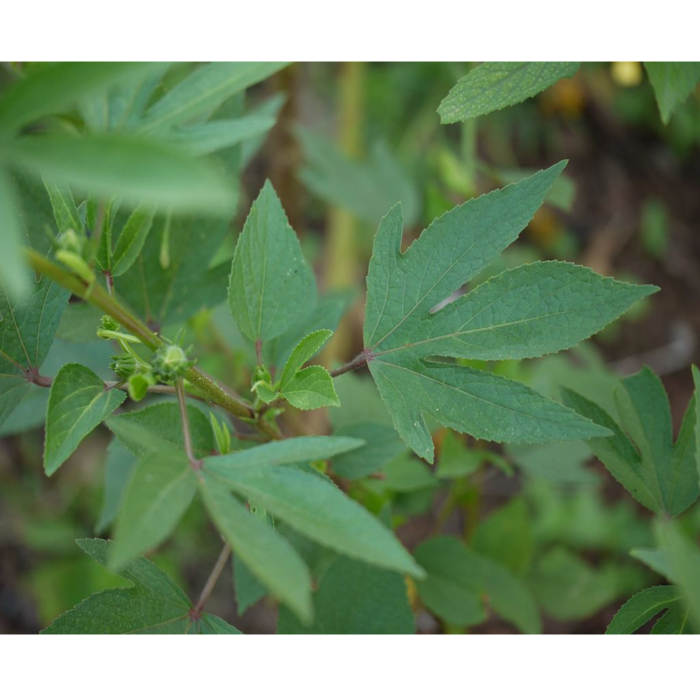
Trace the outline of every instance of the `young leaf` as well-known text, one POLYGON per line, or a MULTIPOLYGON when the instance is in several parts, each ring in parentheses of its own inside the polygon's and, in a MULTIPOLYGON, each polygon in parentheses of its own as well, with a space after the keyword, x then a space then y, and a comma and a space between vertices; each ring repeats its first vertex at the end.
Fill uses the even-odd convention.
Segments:
POLYGON ((673 113, 689 96, 700 80, 700 62, 645 62, 645 67, 649 77, 664 124, 668 124, 673 113))
POLYGON ((134 211, 125 224, 116 242, 112 258, 111 272, 114 277, 123 275, 134 263, 141 252, 153 222, 154 216, 153 210, 149 207, 141 206, 134 211))
POLYGON ((332 331, 325 329, 321 329, 311 333, 306 336, 299 342, 291 353, 283 369, 280 379, 280 388, 283 390, 307 361, 308 361, 319 351, 332 335, 332 331))
POLYGON ((302 410, 311 410, 327 406, 338 406, 340 403, 334 388, 333 379, 325 368, 316 365, 297 371, 284 387, 280 387, 280 394, 293 406, 302 410))
POLYGON ((142 133, 162 132, 175 125, 183 124, 202 114, 210 114, 226 100, 250 86, 263 80, 284 67, 286 63, 215 62, 198 69, 173 88, 148 109, 139 129, 142 133))
POLYGON ((205 505, 215 524, 237 555, 257 578, 280 600, 290 606, 301 619, 308 623, 312 620, 311 590, 311 578, 305 563, 287 541, 266 523, 249 512, 228 490, 216 477, 207 476, 200 484, 200 492, 205 505))
POLYGON ((190 504, 196 489, 196 478, 184 454, 173 451, 161 453, 151 453, 142 458, 133 472, 126 488, 115 526, 115 540, 109 561, 111 568, 119 569, 140 554, 157 546, 166 539, 175 527, 190 504))
POLYGON ((44 466, 47 475, 51 476, 77 448, 84 438, 125 401, 126 393, 115 390, 107 390, 103 381, 91 370, 79 364, 70 363, 63 366, 56 376, 51 387, 47 408, 44 466))
POLYGON ((310 308, 316 303, 316 286, 312 271, 304 259, 297 237, 288 222, 281 203, 268 180, 252 206, 236 247, 230 278, 229 299, 233 316, 244 335, 253 341, 261 343, 279 336, 310 308))
POLYGON ((566 403, 583 415, 606 427, 614 434, 610 437, 589 440, 590 447, 614 477, 644 506, 656 513, 666 513, 673 517, 679 515, 697 500, 699 494, 697 464, 697 449, 695 435, 696 411, 696 398, 691 399, 674 445, 670 409, 667 396, 659 379, 650 369, 645 368, 637 374, 625 379, 622 390, 616 392, 615 398, 621 420, 620 426, 601 408, 571 390, 563 389, 562 395, 566 403))
MULTIPOLYGON (((143 409, 113 416, 107 420, 107 425, 119 440, 135 455, 142 456, 154 451, 164 452, 184 449, 184 445, 179 408, 175 402, 168 401, 149 406, 143 409)), ((196 457, 202 457, 211 453, 216 447, 210 421, 196 406, 188 405, 187 409, 194 452, 196 457)))
POLYGON ((79 232, 83 230, 83 225, 70 188, 65 182, 57 181, 45 175, 43 180, 52 205, 55 221, 59 232, 63 232, 69 229, 79 232))
MULTIPOLYGON (((234 462, 236 454, 205 459, 204 473, 219 477, 231 489, 272 513, 306 536, 339 552, 381 567, 409 574, 418 578, 422 575, 422 571, 391 532, 386 529, 357 503, 346 496, 328 479, 319 473, 314 473, 291 466, 274 466, 262 459, 258 461, 249 460, 245 466, 234 462)), ((263 448, 254 448, 245 452, 254 452, 263 448)), ((292 439, 276 444, 293 443, 292 439)))
POLYGON ((21 299, 25 300, 31 289, 30 274, 21 251, 23 241, 20 221, 15 210, 15 193, 9 175, 0 167, 0 228, 3 232, 0 238, 0 279, 3 297, 8 295, 14 299, 21 299))
POLYGON ((632 634, 654 617, 663 611, 667 611, 657 625, 665 618, 673 615, 675 609, 679 609, 685 622, 677 627, 676 633, 682 633, 685 629, 688 619, 688 605, 679 587, 664 585, 646 589, 634 595, 618 610, 607 629, 605 634, 632 634))
POLYGON ((374 379, 402 439, 420 456, 432 462, 434 449, 424 416, 429 416, 441 424, 482 439, 509 442, 540 443, 606 435, 608 431, 521 384, 468 367, 431 361, 430 357, 441 356, 469 359, 521 359, 571 347, 622 313, 634 301, 650 293, 656 288, 628 286, 565 263, 540 263, 508 271, 434 313, 430 311, 480 271, 517 237, 539 206, 565 164, 561 163, 522 181, 460 205, 432 223, 406 252, 401 255, 402 223, 400 208, 395 207, 379 225, 367 279, 368 291, 364 330, 365 356, 374 379))
POLYGON ((563 78, 572 76, 578 69, 580 64, 576 62, 561 63, 553 62, 485 62, 473 69, 456 84, 439 106, 438 112, 444 125, 479 117, 521 102, 541 92, 563 78))
POLYGON ((325 368, 317 365, 301 369, 302 365, 317 353, 333 333, 329 330, 321 329, 311 333, 300 341, 289 357, 282 372, 279 385, 279 394, 287 400, 293 406, 302 410, 309 410, 327 406, 338 406, 339 402, 334 386, 333 379, 325 368))
POLYGON ((57 179, 61 178, 76 187, 104 197, 121 196, 124 203, 139 206, 142 202, 153 207, 165 207, 178 212, 198 212, 207 211, 217 214, 230 214, 234 203, 234 191, 216 167, 200 159, 192 158, 176 148, 115 134, 84 136, 80 138, 66 135, 54 134, 21 137, 14 140, 7 147, 7 156, 17 167, 28 171, 46 174, 57 179))
POLYGON ((283 607, 279 611, 278 634, 414 634, 415 622, 408 599, 405 579, 401 575, 343 557, 337 557, 323 573, 313 597, 315 614, 313 625, 306 627, 302 624, 283 607))

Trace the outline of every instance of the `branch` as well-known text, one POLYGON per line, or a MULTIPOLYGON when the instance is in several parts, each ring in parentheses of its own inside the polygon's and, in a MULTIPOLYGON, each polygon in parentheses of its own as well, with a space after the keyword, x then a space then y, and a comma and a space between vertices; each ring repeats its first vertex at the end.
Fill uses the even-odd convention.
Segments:
POLYGON ((196 620, 200 618, 207 601, 215 586, 232 552, 231 547, 227 544, 225 544, 210 575, 204 587, 196 604, 190 613, 191 619, 196 620))
MULTIPOLYGON (((72 293, 84 299, 110 316, 124 328, 140 339, 142 343, 152 350, 156 350, 164 345, 164 341, 118 302, 114 297, 97 284, 87 282, 44 257, 32 249, 26 249, 26 255, 29 263, 36 273, 51 279, 72 293)), ((223 408, 233 415, 242 418, 254 418, 254 412, 250 405, 234 396, 231 392, 224 389, 194 366, 187 371, 185 378, 211 402, 223 408)))
POLYGON ((192 469, 197 472, 201 470, 202 462, 196 458, 194 453, 186 402, 183 382, 182 378, 177 378, 176 387, 180 412, 182 427, 185 452, 192 469))
POLYGON ((353 360, 337 369, 330 371, 331 377, 336 377, 348 372, 359 369, 365 366, 368 361, 372 359, 372 353, 368 350, 363 350, 363 352, 356 356, 353 360))

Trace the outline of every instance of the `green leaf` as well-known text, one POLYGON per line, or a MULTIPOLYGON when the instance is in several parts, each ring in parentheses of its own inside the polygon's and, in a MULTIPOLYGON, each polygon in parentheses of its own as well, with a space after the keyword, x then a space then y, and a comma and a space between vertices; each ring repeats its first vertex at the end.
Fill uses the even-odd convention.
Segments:
MULTIPOLYGON (((219 477, 233 490, 274 515, 308 537, 339 552, 381 567, 420 577, 422 572, 392 533, 384 528, 381 524, 357 503, 346 496, 328 479, 319 473, 314 473, 291 466, 274 466, 267 460, 249 458, 244 465, 234 458, 269 447, 291 443, 312 438, 298 438, 251 449, 243 453, 205 459, 204 472, 219 477)), ((344 440, 357 443, 349 438, 327 438, 327 440, 344 440)))
POLYGON ((142 202, 152 207, 165 207, 177 212, 210 212, 218 214, 230 214, 234 203, 234 190, 216 167, 203 160, 190 157, 178 149, 128 136, 109 134, 78 137, 55 134, 28 136, 16 139, 7 146, 6 155, 16 167, 66 181, 74 187, 105 197, 120 196, 125 204, 139 206, 142 202))
POLYGON ((483 603, 484 597, 488 596, 490 604, 499 615, 526 633, 538 633, 542 630, 539 615, 534 599, 524 583, 500 565, 467 549, 462 542, 453 537, 439 536, 422 542, 415 551, 416 561, 427 570, 427 579, 417 582, 418 593, 428 608, 449 623, 462 626, 478 625, 487 619, 483 603))
POLYGON ((439 478, 460 478, 476 472, 484 461, 484 452, 479 450, 468 449, 462 440, 452 431, 447 431, 443 439, 436 474, 439 478))
POLYGON ((333 334, 332 330, 321 329, 311 333, 306 336, 299 342, 291 353, 284 367, 280 377, 280 389, 283 390, 294 377, 298 370, 318 352, 333 334))
MULTIPOLYGON (((401 340, 385 342, 381 354, 386 355, 405 347, 418 348, 421 355, 434 355, 482 360, 518 359, 533 358, 572 347, 610 323, 627 310, 633 303, 658 290, 654 287, 629 284, 600 276, 587 268, 564 262, 548 261, 525 265, 502 272, 425 320, 417 319, 413 324, 410 335, 401 340)), ((402 332, 397 329, 394 338, 402 332)))
MULTIPOLYGON (((656 586, 644 590, 634 595, 618 610, 607 629, 605 634, 632 634, 654 617, 664 610, 668 610, 667 614, 671 614, 674 609, 678 608, 684 613, 686 621, 688 617, 687 603, 680 589, 675 586, 656 586)), ((683 632, 682 627, 677 633, 683 632)))
POLYGON ((124 402, 126 396, 122 391, 106 389, 104 382, 91 370, 79 364, 70 363, 63 366, 56 376, 51 387, 47 409, 45 449, 44 450, 44 466, 46 474, 50 476, 68 459, 85 437, 90 433, 116 409, 124 402))
POLYGON ((400 455, 385 465, 384 470, 385 478, 382 483, 386 488, 397 493, 408 493, 437 487, 440 483, 424 462, 416 459, 410 453, 400 455))
POLYGON ((207 463, 218 470, 230 471, 232 473, 259 466, 267 467, 294 464, 300 462, 310 462, 323 459, 327 459, 335 455, 355 449, 362 445, 362 441, 351 437, 339 437, 309 436, 292 438, 269 443, 225 455, 207 458, 207 463))
POLYGON ((115 543, 109 559, 112 568, 119 569, 140 554, 161 544, 171 533, 189 506, 196 490, 196 478, 184 454, 171 451, 163 453, 154 452, 145 456, 137 463, 126 488, 115 526, 115 543))
POLYGON ((241 632, 236 628, 217 616, 207 613, 200 618, 199 623, 199 634, 241 634, 241 632))
POLYGON ((63 232, 69 229, 79 232, 84 228, 70 188, 65 182, 56 181, 45 175, 43 180, 51 202, 56 223, 59 232, 63 232))
MULTIPOLYGON (((117 573, 134 584, 131 588, 111 589, 94 594, 58 618, 41 633, 48 634, 183 634, 191 633, 208 634, 239 634, 238 630, 217 616, 206 614, 196 621, 191 614, 194 606, 183 592, 166 573, 144 558, 140 557, 117 573)), ((114 544, 100 539, 77 540, 78 544, 89 556, 108 569, 114 544)))
POLYGON ((543 443, 606 435, 608 431, 524 386, 501 377, 464 366, 430 361, 436 356, 476 359, 525 358, 570 347, 618 316, 630 303, 655 289, 625 285, 565 263, 541 263, 508 271, 437 311, 431 311, 473 277, 513 241, 535 213, 564 164, 560 163, 523 181, 469 201, 434 221, 405 253, 401 255, 402 223, 400 208, 396 206, 379 225, 367 280, 368 290, 364 331, 365 354, 373 377, 403 441, 420 456, 432 462, 435 449, 424 416, 429 416, 440 424, 478 438, 506 442, 543 443))
POLYGON ((571 390, 561 390, 565 402, 580 413, 612 431, 613 437, 589 440, 590 447, 614 477, 644 506, 656 513, 666 513, 674 517, 680 514, 696 501, 699 495, 695 430, 696 418, 696 399, 692 398, 685 415, 677 439, 674 445, 669 403, 662 384, 650 369, 646 368, 623 381, 623 389, 616 393, 615 398, 621 421, 620 426, 601 408, 571 390))
POLYGON ((578 556, 562 547, 557 547, 547 552, 536 564, 529 581, 542 608, 551 616, 560 620, 576 620, 590 617, 617 599, 630 593, 646 583, 649 578, 641 574, 637 568, 625 567, 609 563, 599 563, 594 567, 578 556))
POLYGON ((325 368, 317 365, 301 369, 302 365, 315 355, 331 336, 333 331, 321 329, 311 333, 302 339, 291 353, 283 369, 279 384, 279 392, 291 405, 302 410, 310 410, 327 406, 339 406, 339 401, 334 386, 333 379, 325 368))
POLYGON ((178 218, 169 223, 167 219, 157 219, 135 264, 120 278, 119 295, 137 314, 148 322, 160 327, 183 322, 204 308, 215 306, 226 298, 226 281, 230 271, 230 262, 211 267, 212 260, 225 239, 228 227, 225 221, 208 218, 178 218))
POLYGON ((302 624, 283 607, 279 611, 278 634, 412 634, 415 630, 414 618, 409 604, 405 580, 401 575, 343 557, 337 557, 323 573, 313 597, 315 614, 313 624, 307 627, 302 624))
POLYGON ((162 131, 174 125, 183 124, 202 114, 210 114, 228 98, 263 80, 284 67, 287 63, 215 62, 198 69, 178 84, 148 109, 140 127, 140 132, 149 133, 162 131))
POLYGON ((336 431, 335 435, 357 438, 364 441, 364 445, 356 449, 337 456, 333 461, 333 472, 339 476, 349 479, 359 479, 379 471, 405 450, 404 445, 393 428, 372 422, 354 424, 342 427, 336 431))
POLYGON ((239 559, 244 562, 257 579, 281 601, 289 605, 302 620, 310 622, 312 618, 311 589, 311 578, 306 565, 291 545, 263 520, 250 513, 215 477, 207 475, 200 484, 200 492, 207 509, 217 527, 235 552, 239 559))
MULTIPOLYGON (((122 413, 107 420, 107 425, 119 440, 135 455, 142 456, 154 451, 175 451, 184 449, 184 444, 180 414, 177 403, 170 401, 152 405, 137 411, 122 413)), ((187 409, 194 452, 196 457, 202 457, 211 453, 216 447, 210 421, 197 407, 188 404, 187 409)))
POLYGON ((267 181, 251 209, 237 244, 231 272, 229 298, 233 316, 244 335, 254 342, 263 342, 279 336, 316 303, 316 287, 313 273, 304 258, 296 235, 289 224, 281 204, 271 184, 267 181))
POLYGON ((488 557, 498 562, 517 575, 525 575, 527 571, 533 555, 533 539, 531 522, 526 502, 521 498, 514 498, 504 506, 494 511, 478 523, 471 540, 471 545, 475 552, 488 557))
POLYGON ((1 426, 31 388, 27 378, 29 372, 39 370, 47 356, 68 300, 69 294, 46 278, 37 284, 32 284, 29 297, 21 301, 11 302, 3 278, 0 278, 0 424, 1 426))
POLYGON ((102 507, 98 521, 95 527, 96 533, 101 534, 113 523, 117 515, 126 488, 137 462, 136 458, 120 440, 113 440, 108 447, 105 466, 104 493, 102 507))
POLYGON ((388 148, 385 144, 379 143, 373 146, 368 160, 362 162, 351 159, 334 144, 319 137, 311 130, 298 128, 297 133, 307 162, 300 172, 300 178, 309 190, 329 204, 348 210, 367 223, 375 226, 388 209, 398 201, 403 204, 407 225, 416 224, 421 212, 420 195, 415 184, 407 174, 407 169, 388 148))
POLYGON ((14 188, 8 175, 4 170, 0 168, 0 229, 3 233, 0 237, 0 282, 3 296, 8 295, 12 298, 26 300, 31 290, 31 280, 28 268, 23 257, 21 247, 24 242, 22 236, 21 223, 15 209, 15 195, 14 188))
POLYGON ((338 406, 340 403, 334 388, 333 380, 328 371, 323 367, 316 365, 298 371, 287 383, 284 388, 280 388, 280 394, 293 406, 302 410, 311 410, 327 406, 338 406))
POLYGON ((115 278, 127 272, 135 262, 142 250, 153 223, 154 215, 152 208, 142 206, 133 211, 123 228, 117 240, 112 257, 111 273, 115 278))
POLYGON ((155 63, 99 62, 67 62, 47 65, 5 89, 0 97, 0 132, 16 131, 20 127, 69 107, 79 100, 97 93, 103 92, 113 85, 127 83, 160 69, 160 64, 155 63))
POLYGON ((438 112, 444 125, 479 117, 521 102, 541 92, 563 78, 572 76, 579 68, 579 62, 485 62, 473 69, 456 84, 439 106, 438 112))
POLYGON ((262 117, 248 116, 236 119, 212 121, 199 125, 184 127, 168 135, 167 142, 181 148, 192 155, 198 156, 205 155, 230 147, 265 133, 275 125, 275 119, 271 117, 262 117))
POLYGON ((700 550, 694 540, 685 533, 677 522, 660 520, 655 525, 655 535, 660 552, 668 564, 672 582, 680 586, 687 600, 687 604, 694 624, 700 627, 700 550))
POLYGON ((237 608, 237 613, 240 617, 250 608, 267 595, 267 589, 258 580, 246 565, 244 561, 237 557, 234 552, 233 559, 233 571, 235 595, 237 608))
POLYGON ((645 67, 655 94, 663 122, 667 124, 675 110, 684 102, 694 89, 700 80, 700 62, 645 62, 645 67))

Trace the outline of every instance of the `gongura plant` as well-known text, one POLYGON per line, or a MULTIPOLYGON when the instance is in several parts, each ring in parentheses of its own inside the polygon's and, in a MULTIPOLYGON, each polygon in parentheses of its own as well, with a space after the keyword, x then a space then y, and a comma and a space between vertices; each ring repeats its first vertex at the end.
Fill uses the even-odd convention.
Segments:
MULTIPOLYGON (((280 68, 271 64, 216 64, 202 67, 159 66, 85 70, 78 89, 38 110, 31 99, 58 77, 75 85, 72 67, 51 66, 19 80, 0 97, 0 125, 10 136, 0 214, 14 234, 2 244, 34 271, 34 279, 4 271, 0 288, 0 418, 4 422, 39 390, 45 397, 44 470, 49 477, 58 472, 90 433, 103 423, 113 437, 107 464, 106 501, 98 528, 112 539, 80 539, 80 549, 132 585, 98 592, 56 619, 46 633, 133 632, 236 633, 235 627, 206 611, 208 595, 233 551, 239 609, 268 594, 280 603, 280 632, 412 632, 415 600, 456 624, 475 624, 484 619, 486 597, 497 614, 526 633, 540 630, 539 609, 522 580, 506 566, 443 535, 425 542, 412 555, 393 532, 391 514, 357 502, 345 477, 367 467, 381 469, 394 458, 388 480, 393 488, 409 491, 434 484, 435 436, 445 428, 484 441, 539 444, 588 439, 596 450, 622 439, 618 425, 571 396, 565 406, 514 380, 490 371, 488 363, 539 357, 570 348, 599 331, 657 288, 621 282, 568 262, 538 262, 510 269, 475 286, 469 284, 523 232, 566 165, 562 162, 518 182, 459 204, 431 224, 405 247, 401 204, 388 211, 377 229, 368 270, 362 351, 346 365, 325 367, 317 357, 337 328, 344 302, 318 292, 315 276, 271 182, 266 182, 251 205, 233 250, 225 245, 237 192, 241 143, 269 129, 271 119, 245 113, 240 92, 280 68), (201 596, 194 601, 145 555, 168 540, 194 500, 203 508, 225 544, 201 596), (376 384, 385 418, 314 436, 295 430, 288 414, 342 405, 337 377, 367 369, 376 384), (231 311, 224 323, 237 338, 236 358, 246 359, 232 387, 204 368, 209 359, 193 328, 212 309, 231 311), (65 337, 99 343, 113 357, 109 363, 70 361, 49 376, 42 370, 59 328, 65 337), (19 132, 41 119, 39 133, 19 132), (70 122, 70 136, 59 130, 70 122)), ((695 482, 680 495, 641 502, 678 511, 698 488, 695 482)))

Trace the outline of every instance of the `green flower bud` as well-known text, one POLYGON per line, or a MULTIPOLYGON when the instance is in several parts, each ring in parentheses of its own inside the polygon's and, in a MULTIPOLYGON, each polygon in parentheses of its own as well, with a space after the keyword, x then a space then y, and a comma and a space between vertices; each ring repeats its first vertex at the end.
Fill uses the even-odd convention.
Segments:
POLYGON ((120 329, 120 325, 113 319, 107 315, 102 315, 99 330, 112 331, 117 331, 120 329))
POLYGON ((189 368, 193 366, 194 362, 188 359, 187 355, 183 349, 176 345, 168 345, 158 350, 152 364, 154 374, 161 382, 174 382, 179 376, 183 376, 189 368))
POLYGON ((112 356, 112 361, 109 366, 120 379, 127 379, 136 372, 139 366, 134 356, 128 353, 123 353, 123 354, 112 356))

